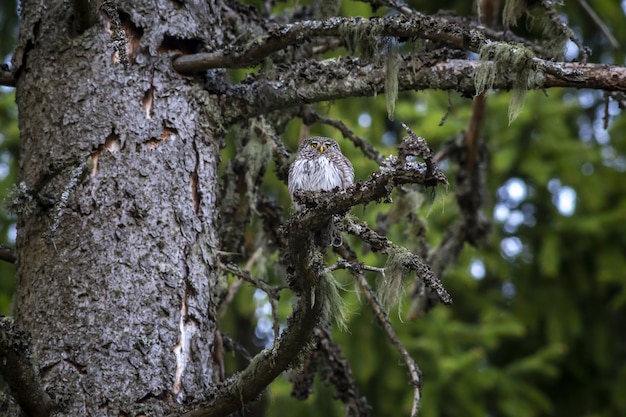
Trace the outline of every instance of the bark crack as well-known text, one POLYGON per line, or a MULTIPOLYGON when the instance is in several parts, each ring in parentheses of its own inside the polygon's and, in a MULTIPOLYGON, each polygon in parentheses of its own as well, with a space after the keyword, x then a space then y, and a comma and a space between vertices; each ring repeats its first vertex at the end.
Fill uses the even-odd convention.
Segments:
POLYGON ((191 296, 193 298, 193 292, 189 280, 185 278, 185 286, 180 310, 179 331, 180 337, 178 342, 174 348, 174 353, 176 357, 176 361, 175 378, 173 386, 173 392, 179 402, 183 400, 183 392, 182 388, 183 382, 183 378, 187 365, 191 359, 191 342, 198 329, 196 321, 191 318, 188 313, 188 308, 191 296))

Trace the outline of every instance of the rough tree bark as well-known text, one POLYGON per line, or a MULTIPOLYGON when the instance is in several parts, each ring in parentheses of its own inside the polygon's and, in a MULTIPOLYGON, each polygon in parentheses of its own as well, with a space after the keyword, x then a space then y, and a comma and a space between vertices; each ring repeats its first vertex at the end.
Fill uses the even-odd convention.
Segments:
MULTIPOLYGON (((209 99, 199 91, 197 80, 174 73, 170 65, 173 53, 194 51, 200 44, 215 45, 225 37, 218 22, 225 13, 222 3, 212 9, 201 1, 185 7, 170 1, 121 3, 121 23, 129 43, 128 52, 129 66, 125 69, 111 45, 110 24, 106 16, 82 33, 75 32, 73 5, 67 1, 34 2, 22 2, 22 22, 14 61, 21 134, 20 177, 23 185, 51 204, 25 204, 19 215, 17 243, 18 259, 15 320, 32 335, 32 344, 43 383, 62 416, 161 415, 162 405, 175 400, 202 399, 213 379, 214 308, 216 225, 215 196, 220 130, 209 99)), ((15 409, 9 415, 20 415, 15 409)))

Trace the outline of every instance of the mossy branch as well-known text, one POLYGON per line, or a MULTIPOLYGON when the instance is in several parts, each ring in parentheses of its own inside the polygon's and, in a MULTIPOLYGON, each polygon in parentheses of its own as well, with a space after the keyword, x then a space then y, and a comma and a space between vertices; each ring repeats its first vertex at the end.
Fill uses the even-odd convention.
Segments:
POLYGON ((220 51, 186 55, 176 58, 173 62, 173 68, 180 73, 190 73, 215 68, 245 68, 259 64, 270 54, 312 38, 333 36, 343 39, 349 49, 358 50, 366 57, 374 56, 379 49, 379 36, 388 36, 402 38, 422 38, 477 52, 486 41, 486 37, 478 30, 470 30, 446 18, 419 14, 410 15, 394 15, 381 18, 333 18, 322 21, 313 21, 309 20, 277 27, 268 31, 264 36, 244 45, 234 45, 220 51))
MULTIPOLYGON (((306 104, 362 96, 372 96, 385 89, 385 66, 369 63, 359 58, 344 58, 305 62, 308 70, 315 74, 315 79, 305 76, 300 65, 284 68, 274 81, 260 80, 249 83, 230 86, 227 90, 219 92, 224 102, 233 102, 233 106, 224 110, 225 123, 232 123, 270 111, 289 108, 306 104)), ((398 66, 398 91, 428 89, 451 90, 472 97, 476 94, 475 72, 485 64, 476 60, 448 59, 435 52, 418 56, 402 57, 398 66)), ((532 72, 536 77, 531 84, 536 88, 567 87, 596 89, 608 91, 626 91, 626 67, 596 64, 566 63, 553 62, 534 57, 531 61, 535 67, 532 72)), ((507 77, 496 77, 491 85, 493 89, 514 89, 514 80, 507 77)))

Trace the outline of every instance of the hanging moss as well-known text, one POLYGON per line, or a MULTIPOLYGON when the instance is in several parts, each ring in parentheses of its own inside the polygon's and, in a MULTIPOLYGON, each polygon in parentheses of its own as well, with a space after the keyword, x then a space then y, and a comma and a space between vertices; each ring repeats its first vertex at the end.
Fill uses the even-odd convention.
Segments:
POLYGON ((389 120, 393 121, 394 119, 395 106, 398 94, 398 65, 399 57, 398 44, 395 38, 388 37, 384 39, 386 44, 385 51, 385 68, 386 72, 385 81, 385 87, 386 107, 389 120))
POLYGON ((320 276, 318 296, 320 300, 318 302, 323 303, 322 310, 324 317, 330 320, 334 319, 338 326, 342 330, 347 330, 347 306, 345 301, 340 294, 341 285, 331 272, 327 269, 324 269, 320 276))
POLYGON ((411 271, 407 266, 414 255, 408 249, 401 247, 394 247, 388 257, 384 270, 385 271, 383 280, 378 287, 378 295, 384 307, 388 309, 398 304, 404 292, 405 284, 406 279, 411 271))
POLYGON ((267 124, 264 119, 254 119, 249 126, 248 141, 242 149, 238 157, 245 162, 247 169, 245 173, 246 190, 248 199, 252 208, 256 208, 256 193, 257 189, 256 184, 264 174, 267 167, 272 157, 272 143, 269 139, 272 133, 271 129, 267 124))
POLYGON ((526 4, 525 0, 506 0, 505 5, 503 10, 502 19, 504 27, 507 28, 511 26, 516 26, 518 19, 527 11, 526 4))
POLYGON ((479 54, 480 64, 476 71, 474 80, 477 95, 493 87, 496 79, 510 80, 512 84, 512 95, 509 107, 509 124, 518 116, 523 106, 528 89, 538 88, 543 81, 542 75, 535 67, 533 63, 534 53, 523 45, 495 42, 482 46, 479 54))
POLYGON ((557 60, 564 60, 564 55, 565 47, 569 39, 575 36, 572 30, 567 25, 562 22, 561 18, 554 10, 550 10, 546 14, 543 26, 543 37, 546 41, 544 47, 550 55, 550 58, 557 60))
POLYGON ((382 27, 368 25, 366 20, 363 19, 353 26, 346 25, 340 28, 340 35, 344 42, 344 43, 350 52, 355 53, 359 52, 364 58, 369 59, 377 58, 380 56, 381 46, 379 40, 379 33, 382 27))

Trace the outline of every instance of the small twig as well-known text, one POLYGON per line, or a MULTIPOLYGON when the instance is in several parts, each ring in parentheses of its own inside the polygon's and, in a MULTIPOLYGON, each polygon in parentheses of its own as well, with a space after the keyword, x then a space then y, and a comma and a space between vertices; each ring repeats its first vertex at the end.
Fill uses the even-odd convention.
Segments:
POLYGON ((452 106, 451 94, 449 90, 447 96, 448 100, 446 112, 442 117, 439 123, 438 124, 440 127, 444 125, 450 113, 452 106))
MULTIPOLYGON (((353 264, 345 259, 339 258, 335 264, 328 267, 328 269, 332 271, 342 269, 348 269, 353 268, 353 264)), ((362 264, 360 268, 367 271, 380 273, 381 275, 385 276, 385 268, 376 267, 362 264)))
POLYGON ((252 360, 252 356, 245 347, 238 342, 227 335, 223 333, 221 333, 222 342, 225 350, 234 352, 238 353, 244 357, 248 362, 252 360))
POLYGON ((589 48, 583 45, 583 43, 567 25, 554 7, 557 2, 542 0, 540 3, 545 10, 547 19, 553 24, 555 28, 570 39, 579 49, 581 56, 581 62, 586 63, 589 55, 591 52, 589 48))
POLYGON ((624 93, 618 92, 610 92, 609 95, 612 98, 618 103, 619 108, 623 110, 626 109, 626 97, 624 93))
POLYGON ((611 31, 595 12, 591 6, 584 0, 579 0, 579 2, 582 7, 589 16, 598 27, 613 49, 621 49, 620 45, 616 38, 613 35, 611 31))
POLYGON ((603 119, 603 127, 606 131, 608 129, 610 117, 609 112, 609 105, 610 97, 606 92, 604 95, 604 103, 603 114, 604 112, 603 119))
POLYGON ((382 164, 384 159, 383 155, 378 152, 374 146, 373 146, 363 138, 355 134, 352 130, 348 128, 344 122, 326 117, 322 116, 309 107, 305 107, 302 112, 302 117, 305 123, 310 124, 317 122, 325 124, 334 127, 340 131, 344 137, 352 141, 354 145, 362 151, 365 156, 375 161, 380 165, 382 164))
POLYGON ((390 341, 401 355, 408 369, 411 379, 411 383, 414 387, 414 395, 411 416, 413 417, 417 416, 421 395, 422 381, 421 376, 421 372, 415 361, 411 357, 399 339, 392 326, 387 313, 379 300, 365 278, 365 276, 359 266, 353 265, 351 271, 357 283, 362 290, 366 298, 370 304, 374 313, 390 341))
MULTIPOLYGON (((374 252, 380 252, 388 255, 396 246, 386 237, 377 233, 364 223, 358 223, 351 219, 346 219, 346 231, 349 233, 358 237, 370 246, 374 252)), ((444 304, 452 304, 452 298, 443 286, 441 282, 434 273, 430 266, 425 263, 415 254, 407 262, 407 266, 416 271, 417 276, 424 281, 425 285, 436 293, 438 297, 444 304)))
MULTIPOLYGON (((278 300, 280 296, 280 291, 286 288, 285 286, 278 286, 272 287, 262 280, 254 277, 246 270, 241 269, 233 264, 221 264, 221 268, 240 278, 230 288, 236 287, 235 291, 241 286, 241 282, 245 281, 250 283, 263 291, 267 294, 271 308, 273 324, 274 341, 278 341, 279 332, 278 300)), ((249 261, 247 266, 253 263, 254 254, 249 261)), ((259 257, 261 252, 258 250, 254 253, 259 257)), ((231 294, 231 290, 229 288, 229 295, 231 294)))
POLYGON ((271 286, 264 281, 255 277, 251 275, 249 271, 244 270, 233 264, 229 263, 220 263, 221 268, 226 271, 236 276, 258 288, 267 293, 269 297, 279 298, 279 294, 282 290, 288 287, 282 286, 271 286))
MULTIPOLYGON (((219 306, 220 314, 224 314, 228 305, 231 303, 239 289, 244 282, 242 278, 238 278, 228 289, 226 296, 221 301, 219 306)), ((246 263, 244 269, 249 271, 253 265, 260 256, 262 254, 263 248, 261 245, 252 255, 246 263)), ((240 253, 217 251, 219 256, 240 256, 240 253)))
POLYGON ((433 153, 424 139, 415 134, 405 123, 401 123, 401 125, 409 135, 412 140, 410 141, 404 141, 398 146, 399 152, 399 159, 406 161, 406 156, 417 156, 424 160, 427 168, 426 171, 426 176, 432 175, 435 171, 435 164, 433 160, 433 153))

